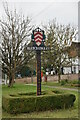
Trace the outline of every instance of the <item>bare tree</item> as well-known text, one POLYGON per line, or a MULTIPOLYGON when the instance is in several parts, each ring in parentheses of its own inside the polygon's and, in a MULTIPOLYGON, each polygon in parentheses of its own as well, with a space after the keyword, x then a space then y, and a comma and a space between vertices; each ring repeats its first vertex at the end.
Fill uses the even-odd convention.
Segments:
POLYGON ((48 67, 49 66, 51 69, 51 65, 57 72, 59 80, 58 78, 59 83, 60 82, 61 68, 62 67, 65 65, 67 66, 71 62, 68 56, 69 46, 70 48, 73 38, 76 39, 76 35, 77 35, 76 29, 72 27, 69 25, 67 25, 65 26, 57 23, 56 20, 52 20, 54 21, 48 24, 48 25, 44 27, 46 31, 47 36, 46 45, 48 45, 50 48, 50 50, 44 53, 47 55, 42 54, 44 55, 42 56, 46 58, 44 59, 47 61, 45 61, 48 67))
POLYGON ((17 14, 16 10, 15 9, 12 13, 12 11, 9 11, 8 7, 7 3, 5 7, 4 5, 5 14, 6 12, 5 20, 0 20, 0 27, 1 27, 0 31, 2 42, 1 48, 2 54, 2 71, 8 75, 9 81, 9 87, 13 86, 15 75, 15 74, 19 67, 25 63, 26 64, 27 64, 32 55, 31 52, 27 52, 26 47, 28 44, 30 39, 29 38, 29 37, 31 33, 30 33, 32 28, 30 24, 31 20, 27 17, 27 19, 25 19, 23 15, 21 15, 17 14))

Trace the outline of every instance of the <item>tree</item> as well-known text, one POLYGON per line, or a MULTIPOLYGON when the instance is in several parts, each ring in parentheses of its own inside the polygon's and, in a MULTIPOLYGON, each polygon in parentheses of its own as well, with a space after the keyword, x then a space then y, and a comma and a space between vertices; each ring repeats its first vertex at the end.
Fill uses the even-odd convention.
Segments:
POLYGON ((0 27, 1 27, 0 31, 2 42, 1 48, 2 54, 2 71, 7 74, 7 75, 9 79, 9 85, 8 85, 9 87, 13 86, 15 75, 16 72, 18 71, 19 67, 23 65, 28 63, 29 59, 33 56, 31 53, 31 51, 27 51, 26 48, 27 44, 28 46, 29 41, 29 37, 31 33, 30 32, 32 28, 30 24, 31 20, 27 17, 27 19, 25 19, 23 15, 21 15, 17 14, 16 10, 15 9, 12 13, 12 11, 9 11, 9 10, 7 3, 5 7, 4 5, 5 14, 6 12, 5 20, 0 20, 0 27))
POLYGON ((61 69, 64 65, 68 65, 70 62, 70 60, 68 56, 68 49, 72 42, 73 37, 75 39, 77 38, 75 37, 77 34, 76 29, 75 29, 69 25, 67 25, 65 26, 60 24, 60 25, 55 21, 57 20, 53 20, 53 22, 49 23, 48 26, 46 26, 44 27, 46 31, 47 37, 46 43, 45 44, 50 47, 50 50, 45 52, 43 60, 44 58, 45 60, 46 61, 42 63, 45 65, 46 64, 47 66, 51 68, 52 67, 53 69, 54 67, 57 72, 58 76, 58 81, 60 82, 61 69))

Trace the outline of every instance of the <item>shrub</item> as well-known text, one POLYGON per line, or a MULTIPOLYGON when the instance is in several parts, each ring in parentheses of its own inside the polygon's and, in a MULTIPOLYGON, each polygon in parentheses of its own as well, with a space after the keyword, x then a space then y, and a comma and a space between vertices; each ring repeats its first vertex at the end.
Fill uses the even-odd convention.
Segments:
POLYGON ((65 82, 68 83, 70 81, 67 79, 65 79, 65 82))
POLYGON ((78 82, 78 80, 74 80, 70 83, 75 84, 79 83, 78 82))
POLYGON ((78 84, 80 84, 80 80, 78 80, 78 84))
POLYGON ((75 80, 70 82, 71 86, 80 87, 80 80, 75 80))
POLYGON ((68 79, 64 79, 66 80, 61 80, 61 85, 65 85, 65 84, 69 83, 68 79))
POLYGON ((6 96, 5 98, 3 95, 2 105, 3 107, 7 112, 15 114, 20 113, 28 113, 34 111, 39 111, 52 110, 56 109, 67 108, 73 106, 73 104, 76 98, 75 99, 75 95, 71 94, 60 94, 56 95, 49 95, 33 96, 28 97, 30 96, 25 97, 27 96, 19 97, 20 96, 16 97, 6 96))
POLYGON ((61 85, 65 85, 66 83, 65 79, 64 81, 63 79, 61 82, 61 85))

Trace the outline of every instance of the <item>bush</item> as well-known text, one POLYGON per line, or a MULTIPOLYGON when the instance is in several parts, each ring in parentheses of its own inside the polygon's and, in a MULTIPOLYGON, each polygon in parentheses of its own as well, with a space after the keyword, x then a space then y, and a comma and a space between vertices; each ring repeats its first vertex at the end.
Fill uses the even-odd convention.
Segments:
POLYGON ((73 104, 76 98, 75 99, 75 95, 71 94, 60 94, 56 95, 49 95, 33 96, 28 97, 30 96, 25 97, 27 96, 19 97, 20 96, 16 97, 6 96, 5 98, 3 95, 2 105, 4 109, 8 112, 13 114, 22 113, 28 113, 34 111, 40 111, 51 110, 64 108, 68 108, 72 106, 73 106, 73 104))
POLYGON ((80 84, 80 80, 74 80, 69 82, 73 85, 74 84, 75 85, 76 84, 80 84))
POLYGON ((65 85, 66 83, 65 79, 64 81, 63 79, 61 82, 61 85, 65 85))
POLYGON ((80 80, 78 80, 78 84, 80 84, 80 80))
POLYGON ((65 82, 68 83, 70 81, 67 79, 65 79, 65 82))
POLYGON ((61 80, 61 85, 64 85, 70 82, 66 79, 65 80, 61 80))
POLYGON ((74 80, 70 82, 73 84, 78 84, 78 80, 74 80))

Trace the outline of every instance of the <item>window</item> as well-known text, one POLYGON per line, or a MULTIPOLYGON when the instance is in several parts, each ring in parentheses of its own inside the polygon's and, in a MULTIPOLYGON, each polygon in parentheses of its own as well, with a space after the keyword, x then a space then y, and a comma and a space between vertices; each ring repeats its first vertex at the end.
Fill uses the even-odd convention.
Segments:
POLYGON ((74 65, 74 73, 76 73, 76 67, 74 65))

